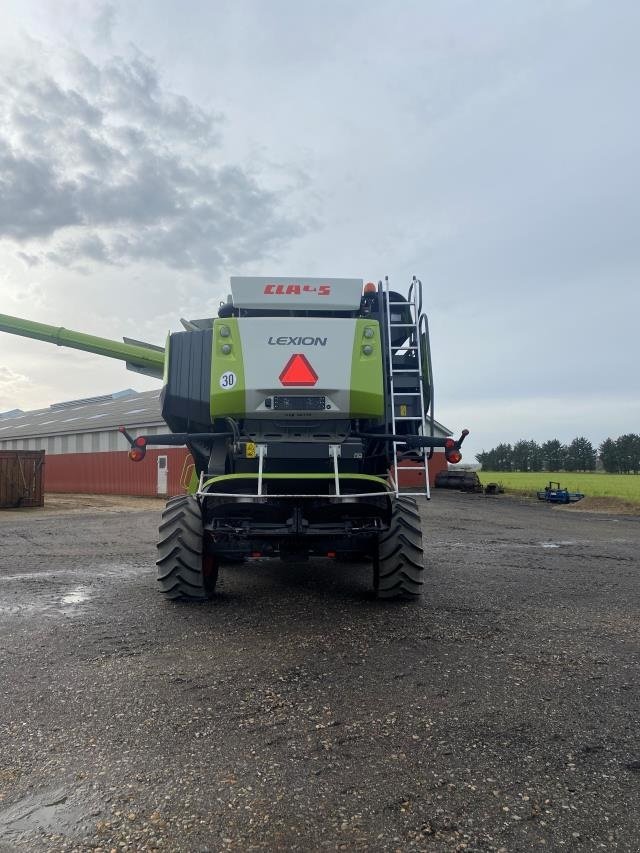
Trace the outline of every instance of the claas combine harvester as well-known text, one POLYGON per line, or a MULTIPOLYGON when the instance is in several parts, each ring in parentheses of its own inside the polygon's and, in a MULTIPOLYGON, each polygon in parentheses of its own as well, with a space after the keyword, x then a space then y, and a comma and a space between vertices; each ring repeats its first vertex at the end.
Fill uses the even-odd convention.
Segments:
POLYGON ((429 496, 428 461, 435 447, 444 448, 448 461, 458 461, 466 429, 458 440, 434 436, 433 393, 428 325, 422 306, 422 284, 414 277, 406 297, 390 289, 388 281, 365 284, 357 279, 277 278, 231 278, 231 295, 220 305, 217 318, 182 322, 186 331, 169 334, 165 348, 127 339, 122 343, 0 314, 0 330, 124 360, 129 369, 163 379, 162 414, 170 433, 135 437, 120 429, 131 445, 130 459, 142 460, 149 445, 187 445, 196 467, 190 493, 169 498, 160 525, 157 566, 160 589, 168 599, 206 599, 213 595, 220 567, 259 557, 298 561, 314 557, 372 561, 374 590, 379 598, 417 597, 422 591, 424 567, 421 525, 415 497, 403 490, 401 462, 411 460, 424 468, 425 494, 429 496))

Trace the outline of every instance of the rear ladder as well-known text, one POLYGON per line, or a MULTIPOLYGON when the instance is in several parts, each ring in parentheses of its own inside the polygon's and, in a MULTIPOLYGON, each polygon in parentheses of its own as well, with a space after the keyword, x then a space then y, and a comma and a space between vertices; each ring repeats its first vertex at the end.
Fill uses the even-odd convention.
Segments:
MULTIPOLYGON (((418 428, 410 433, 425 436, 433 433, 433 405, 427 317, 422 311, 422 282, 414 276, 409 289, 407 301, 391 301, 388 276, 384 281, 384 296, 382 307, 386 329, 387 360, 389 367, 390 428, 394 435, 402 433, 407 423, 412 423, 418 428), (393 343, 394 329, 406 329, 406 335, 398 346, 393 343), (429 401, 431 430, 427 433, 427 413, 425 409, 425 395, 429 401), (419 407, 411 406, 406 402, 400 402, 407 398, 419 398, 419 407), (399 386, 403 383, 412 390, 404 390, 399 386), (429 373, 425 380, 425 367, 429 373), (405 322, 396 321, 397 316, 405 322), (403 317, 401 308, 405 309, 403 317)), ((404 442, 393 440, 390 479, 396 495, 415 494, 402 490, 402 473, 416 470, 400 466, 401 454, 397 448, 404 442)), ((430 500, 428 460, 430 456, 423 447, 421 470, 424 474, 424 495, 430 500)))

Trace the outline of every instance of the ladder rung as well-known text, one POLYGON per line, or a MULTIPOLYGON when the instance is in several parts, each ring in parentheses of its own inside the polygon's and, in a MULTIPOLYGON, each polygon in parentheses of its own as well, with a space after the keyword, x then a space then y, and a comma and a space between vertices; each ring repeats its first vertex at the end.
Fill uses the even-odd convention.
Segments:
POLYGON ((419 376, 421 375, 421 371, 417 368, 404 369, 400 368, 394 369, 392 367, 391 379, 396 374, 402 373, 406 374, 407 373, 411 373, 415 374, 419 376))
POLYGON ((398 327, 409 328, 413 327, 413 328, 417 327, 418 323, 389 323, 390 327, 394 328, 398 327))
POLYGON ((398 346, 392 346, 392 348, 396 353, 402 351, 415 351, 419 348, 416 346, 404 346, 400 345, 398 346))
POLYGON ((420 392, 410 392, 394 391, 392 392, 394 396, 421 396, 420 392))
POLYGON ((393 420, 400 421, 421 421, 423 420, 421 416, 396 416, 393 420))
POLYGON ((401 306, 399 305, 406 306, 411 306, 415 307, 415 302, 413 301, 405 301, 401 302, 397 301, 394 301, 386 303, 390 306, 401 306))

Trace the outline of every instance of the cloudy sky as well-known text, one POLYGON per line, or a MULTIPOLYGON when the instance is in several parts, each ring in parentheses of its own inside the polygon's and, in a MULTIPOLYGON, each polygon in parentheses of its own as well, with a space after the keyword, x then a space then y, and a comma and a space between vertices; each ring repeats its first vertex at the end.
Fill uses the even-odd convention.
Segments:
MULTIPOLYGON (((119 339, 123 334, 161 343, 182 317, 210 316, 233 274, 353 276, 376 280, 385 275, 401 290, 415 273, 424 283, 432 333, 438 419, 455 431, 469 426, 468 454, 505 440, 588 437, 594 441, 640 429, 640 50, 640 4, 632 0, 601 1, 349 0, 217 0, 109 2, 4 0, 0 52, 0 311, 119 339)), ((144 391, 155 383, 101 359, 0 334, 0 409, 29 408, 131 386, 144 391)))

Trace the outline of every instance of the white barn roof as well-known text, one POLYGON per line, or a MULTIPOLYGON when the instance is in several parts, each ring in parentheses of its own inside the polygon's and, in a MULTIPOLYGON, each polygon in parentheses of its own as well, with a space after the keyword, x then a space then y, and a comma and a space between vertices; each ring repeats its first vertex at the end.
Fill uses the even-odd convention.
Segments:
POLYGON ((144 392, 137 392, 130 390, 106 396, 55 404, 44 409, 16 414, 6 418, 0 418, 0 441, 27 438, 41 437, 117 429, 121 425, 133 428, 140 427, 167 427, 161 416, 159 396, 160 389, 144 392))

